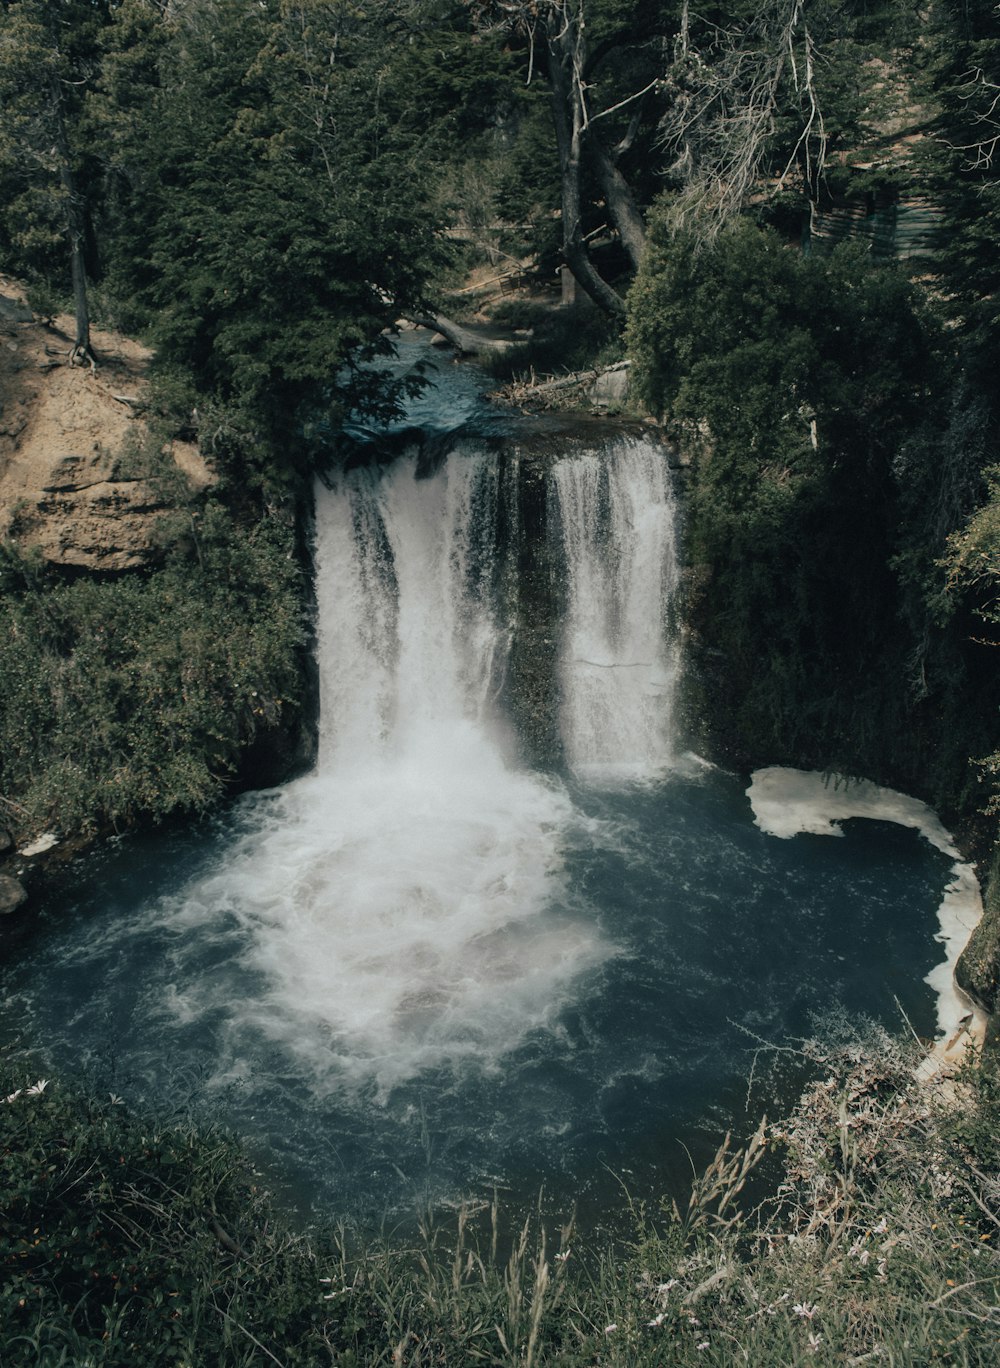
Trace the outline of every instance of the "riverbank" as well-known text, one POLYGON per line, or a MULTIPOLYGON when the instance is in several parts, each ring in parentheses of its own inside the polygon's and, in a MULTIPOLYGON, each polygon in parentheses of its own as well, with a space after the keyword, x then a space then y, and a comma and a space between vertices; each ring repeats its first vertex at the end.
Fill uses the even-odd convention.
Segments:
POLYGON ((295 510, 276 501, 262 512, 247 506, 244 494, 222 489, 218 474, 184 431, 195 418, 175 411, 149 379, 150 351, 134 340, 97 328, 93 332, 95 367, 70 365, 69 318, 34 319, 16 282, 4 277, 0 281, 0 687, 5 702, 0 718, 0 824, 8 836, 0 855, 9 911, 19 913, 23 889, 48 865, 70 859, 93 835, 198 812, 245 784, 274 782, 308 763, 308 592, 295 510))
POLYGON ((818 1076, 786 1118, 762 1126, 743 1148, 725 1141, 682 1203, 640 1206, 625 1200, 599 1235, 578 1235, 569 1212, 501 1210, 497 1203, 423 1214, 417 1236, 368 1238, 346 1228, 292 1232, 267 1195, 260 1175, 229 1139, 178 1119, 165 1125, 128 1111, 117 1097, 88 1098, 8 1057, 0 1063, 0 1268, 0 1329, 11 1368, 33 1368, 67 1352, 76 1360, 130 1368, 138 1352, 150 1368, 222 1358, 233 1365, 351 1363, 398 1368, 461 1368, 480 1359, 511 1368, 587 1365, 615 1368, 760 1363, 838 1368, 872 1362, 958 1364, 986 1368, 995 1362, 1000 1287, 997 1074, 975 1071, 962 1078, 963 1110, 912 1083, 913 1052, 878 1034, 809 1045, 818 1076), (769 1166, 773 1197, 750 1209, 740 1195, 758 1165, 769 1166))

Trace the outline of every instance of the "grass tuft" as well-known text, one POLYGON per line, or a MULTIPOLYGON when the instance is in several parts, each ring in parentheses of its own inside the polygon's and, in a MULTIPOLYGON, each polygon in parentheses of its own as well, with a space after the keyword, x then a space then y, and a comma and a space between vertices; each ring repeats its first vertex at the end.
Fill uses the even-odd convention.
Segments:
POLYGON ((998 1169, 1000 1086, 996 1064, 975 1061, 949 1086, 918 1086, 913 1048, 873 1027, 861 1036, 802 1046, 819 1071, 787 1118, 762 1125, 742 1147, 726 1138, 709 1168, 695 1178, 687 1204, 628 1205, 626 1234, 616 1241, 545 1223, 540 1202, 507 1234, 497 1202, 424 1215, 412 1240, 384 1233, 377 1241, 340 1228, 303 1234, 290 1230, 235 1141, 217 1131, 134 1116, 114 1096, 100 1100, 35 1076, 13 1055, 0 1061, 0 1333, 5 1365, 316 1365, 473 1365, 647 1368, 663 1365, 995 1364, 1000 1358, 1000 1180, 998 1169), (747 1181, 764 1154, 780 1155, 780 1183, 763 1201, 749 1205, 747 1181))

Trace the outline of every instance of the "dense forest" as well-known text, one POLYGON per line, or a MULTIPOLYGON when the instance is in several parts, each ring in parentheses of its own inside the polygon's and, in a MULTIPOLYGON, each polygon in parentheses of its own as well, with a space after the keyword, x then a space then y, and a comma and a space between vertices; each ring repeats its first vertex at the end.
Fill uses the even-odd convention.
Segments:
MULTIPOLYGON (((196 440, 217 477, 209 491, 181 492, 156 564, 143 572, 97 578, 64 574, 12 540, 0 548, 0 823, 16 833, 102 831, 205 809, 237 785, 280 773, 275 756, 308 726, 309 584, 302 528, 314 477, 338 461, 341 423, 391 416, 401 391, 378 367, 401 320, 462 315, 470 271, 486 262, 514 271, 526 298, 500 307, 535 332, 507 361, 508 373, 631 360, 631 406, 661 424, 686 465, 687 716, 697 746, 737 767, 783 762, 872 778, 927 798, 960 832, 985 874, 995 857, 1000 783, 996 634, 1000 616, 1000 15, 992 0, 771 0, 694 8, 680 0, 5 0, 0 3, 0 269, 26 282, 34 315, 74 314, 66 364, 101 368, 96 323, 144 338, 155 350, 147 463, 177 434, 196 440)), ((47 1115, 48 1140, 18 1130, 2 1245, 21 1271, 3 1311, 24 1335, 13 1363, 133 1362, 139 1341, 147 1362, 659 1363, 640 1328, 676 1320, 675 1361, 757 1362, 785 1282, 769 1273, 744 1299, 748 1352, 722 1340, 735 1300, 711 1271, 746 1255, 753 1240, 722 1210, 746 1174, 726 1155, 658 1247, 645 1223, 623 1274, 610 1256, 586 1286, 524 1236, 506 1270, 457 1243, 446 1277, 428 1253, 419 1293, 401 1254, 384 1266, 272 1236, 252 1182, 221 1140, 145 1134, 108 1108, 81 1101, 47 1115), (17 1242, 44 1206, 31 1155, 96 1144, 86 1226, 56 1207, 73 1264, 64 1288, 17 1242), (688 1283, 719 1321, 703 1346, 656 1279, 692 1240, 688 1283), (137 1194, 154 1151, 180 1203, 172 1216, 151 1188, 117 1227, 111 1160, 118 1153, 137 1194), (322 1264, 357 1297, 303 1312, 303 1290, 322 1264), (162 1297, 200 1297, 200 1330, 185 1342, 162 1297), (88 1267, 91 1248, 131 1268, 127 1298, 88 1267), (29 1318, 24 1299, 44 1287, 45 1312, 29 1318), (632 1317, 628 1345, 603 1332, 632 1317)), ((777 1361, 988 1363, 996 1345, 996 1302, 969 1311, 965 1339, 926 1311, 980 1269, 971 1244, 954 1272, 922 1244, 896 1284, 827 1283, 817 1254, 777 1361), (885 1356, 836 1357, 837 1332, 805 1336, 822 1296, 892 1306, 885 1356), (918 1304, 927 1313, 917 1341, 904 1340, 918 1304)), ((982 1074, 964 1122, 920 1119, 922 1151, 894 1139, 891 1193, 873 1157, 847 1153, 847 1115, 827 1117, 826 1153, 800 1116, 798 1193, 828 1160, 851 1200, 822 1239, 860 1239, 923 1164, 995 1166, 995 1080, 982 1074)), ((992 1011, 1000 973, 998 877, 966 982, 992 1011)), ((844 1055, 852 1105, 903 1088, 904 1067, 886 1044, 884 1069, 857 1081, 857 1056, 844 1055)), ((997 1241, 996 1199, 978 1190, 952 1218, 997 1241)), ((952 1196, 923 1192, 920 1222, 952 1196)), ((757 1243, 780 1244, 780 1212, 757 1243)))
MULTIPOLYGON (((535 349, 566 370, 596 354, 633 356, 636 394, 693 457, 689 551, 695 645, 730 662, 702 673, 712 727, 738 759, 797 759, 904 783, 954 814, 988 807, 996 739, 989 624, 994 599, 991 466, 995 459, 996 17, 990 6, 792 5, 707 15, 658 3, 281 4, 22 3, 3 6, 0 244, 6 269, 28 281, 36 313, 74 301, 76 361, 91 361, 90 315, 153 343, 159 433, 193 432, 221 478, 214 498, 231 517, 267 522, 302 497, 315 470, 335 459, 338 418, 392 412, 393 386, 367 362, 389 350, 396 321, 459 306, 449 295, 476 260, 509 261, 550 288, 561 265, 574 274, 583 324, 537 327, 535 349), (924 205, 931 231, 907 237, 906 213, 924 205)), ((108 820, 208 800, 212 785, 191 780, 151 802, 137 792, 116 805, 102 789, 73 816, 108 820)), ((295 648, 291 622, 260 669, 273 699, 292 693, 278 658, 295 648)), ((7 800, 30 788, 22 739, 4 737, 7 800)), ((15 601, 39 587, 9 550, 3 574, 15 601)), ((196 549, 179 535, 167 559, 193 561, 196 549)), ((225 538, 226 516, 214 517, 210 539, 225 538)), ((235 736, 218 748, 232 762, 235 736)), ((147 592, 169 593, 154 574, 147 592)))

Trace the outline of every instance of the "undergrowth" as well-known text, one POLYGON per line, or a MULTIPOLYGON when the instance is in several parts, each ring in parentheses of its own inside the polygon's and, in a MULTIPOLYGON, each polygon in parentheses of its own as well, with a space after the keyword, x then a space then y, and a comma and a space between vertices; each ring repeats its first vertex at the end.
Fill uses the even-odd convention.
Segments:
POLYGON ((522 341, 483 358, 480 364, 495 379, 505 381, 527 376, 560 375, 621 359, 622 347, 618 326, 587 304, 563 309, 527 300, 506 300, 492 310, 492 322, 497 325, 524 330, 531 334, 522 341))
POLYGON ((423 1219, 418 1239, 352 1237, 342 1229, 302 1236, 287 1228, 236 1142, 213 1131, 132 1116, 114 1096, 99 1101, 37 1077, 12 1054, 3 1059, 0 1108, 0 1333, 5 1365, 400 1365, 595 1365, 642 1368, 668 1364, 993 1365, 1000 1355, 1000 1180, 997 1176, 1000 1082, 995 1065, 969 1066, 956 1082, 917 1085, 914 1051, 874 1027, 855 1039, 802 1046, 819 1073, 786 1120, 762 1125, 743 1147, 724 1140, 713 1163, 694 1181, 688 1204, 630 1205, 627 1237, 615 1245, 573 1230, 572 1220, 551 1231, 536 1210, 505 1238, 496 1203, 423 1219), (745 1182, 761 1158, 773 1150, 782 1156, 778 1190, 755 1208, 745 1202, 745 1182))
POLYGON ((304 636, 300 575, 293 553, 291 529, 277 518, 266 518, 247 531, 236 526, 220 504, 211 499, 198 509, 178 510, 166 529, 171 539, 160 566, 147 575, 62 580, 39 559, 0 544, 0 765, 5 821, 25 833, 54 823, 69 831, 206 808, 225 791, 238 766, 241 750, 257 733, 294 715, 299 693, 297 650, 304 636))

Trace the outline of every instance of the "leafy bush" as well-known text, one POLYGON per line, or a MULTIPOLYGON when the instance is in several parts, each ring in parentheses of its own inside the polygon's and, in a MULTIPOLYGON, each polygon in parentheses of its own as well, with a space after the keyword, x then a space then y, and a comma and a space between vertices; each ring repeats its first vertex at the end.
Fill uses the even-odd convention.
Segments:
POLYGON ((159 818, 177 810, 201 810, 222 793, 236 770, 241 747, 261 728, 272 726, 294 709, 299 685, 296 652, 303 634, 299 571, 291 552, 291 530, 270 517, 247 532, 233 525, 226 511, 210 500, 201 511, 178 512, 174 544, 163 567, 145 578, 134 575, 112 580, 52 581, 38 563, 3 550, 0 608, 0 690, 5 700, 0 727, 0 779, 8 801, 18 804, 27 829, 53 821, 65 829, 129 821, 144 813, 159 818))

